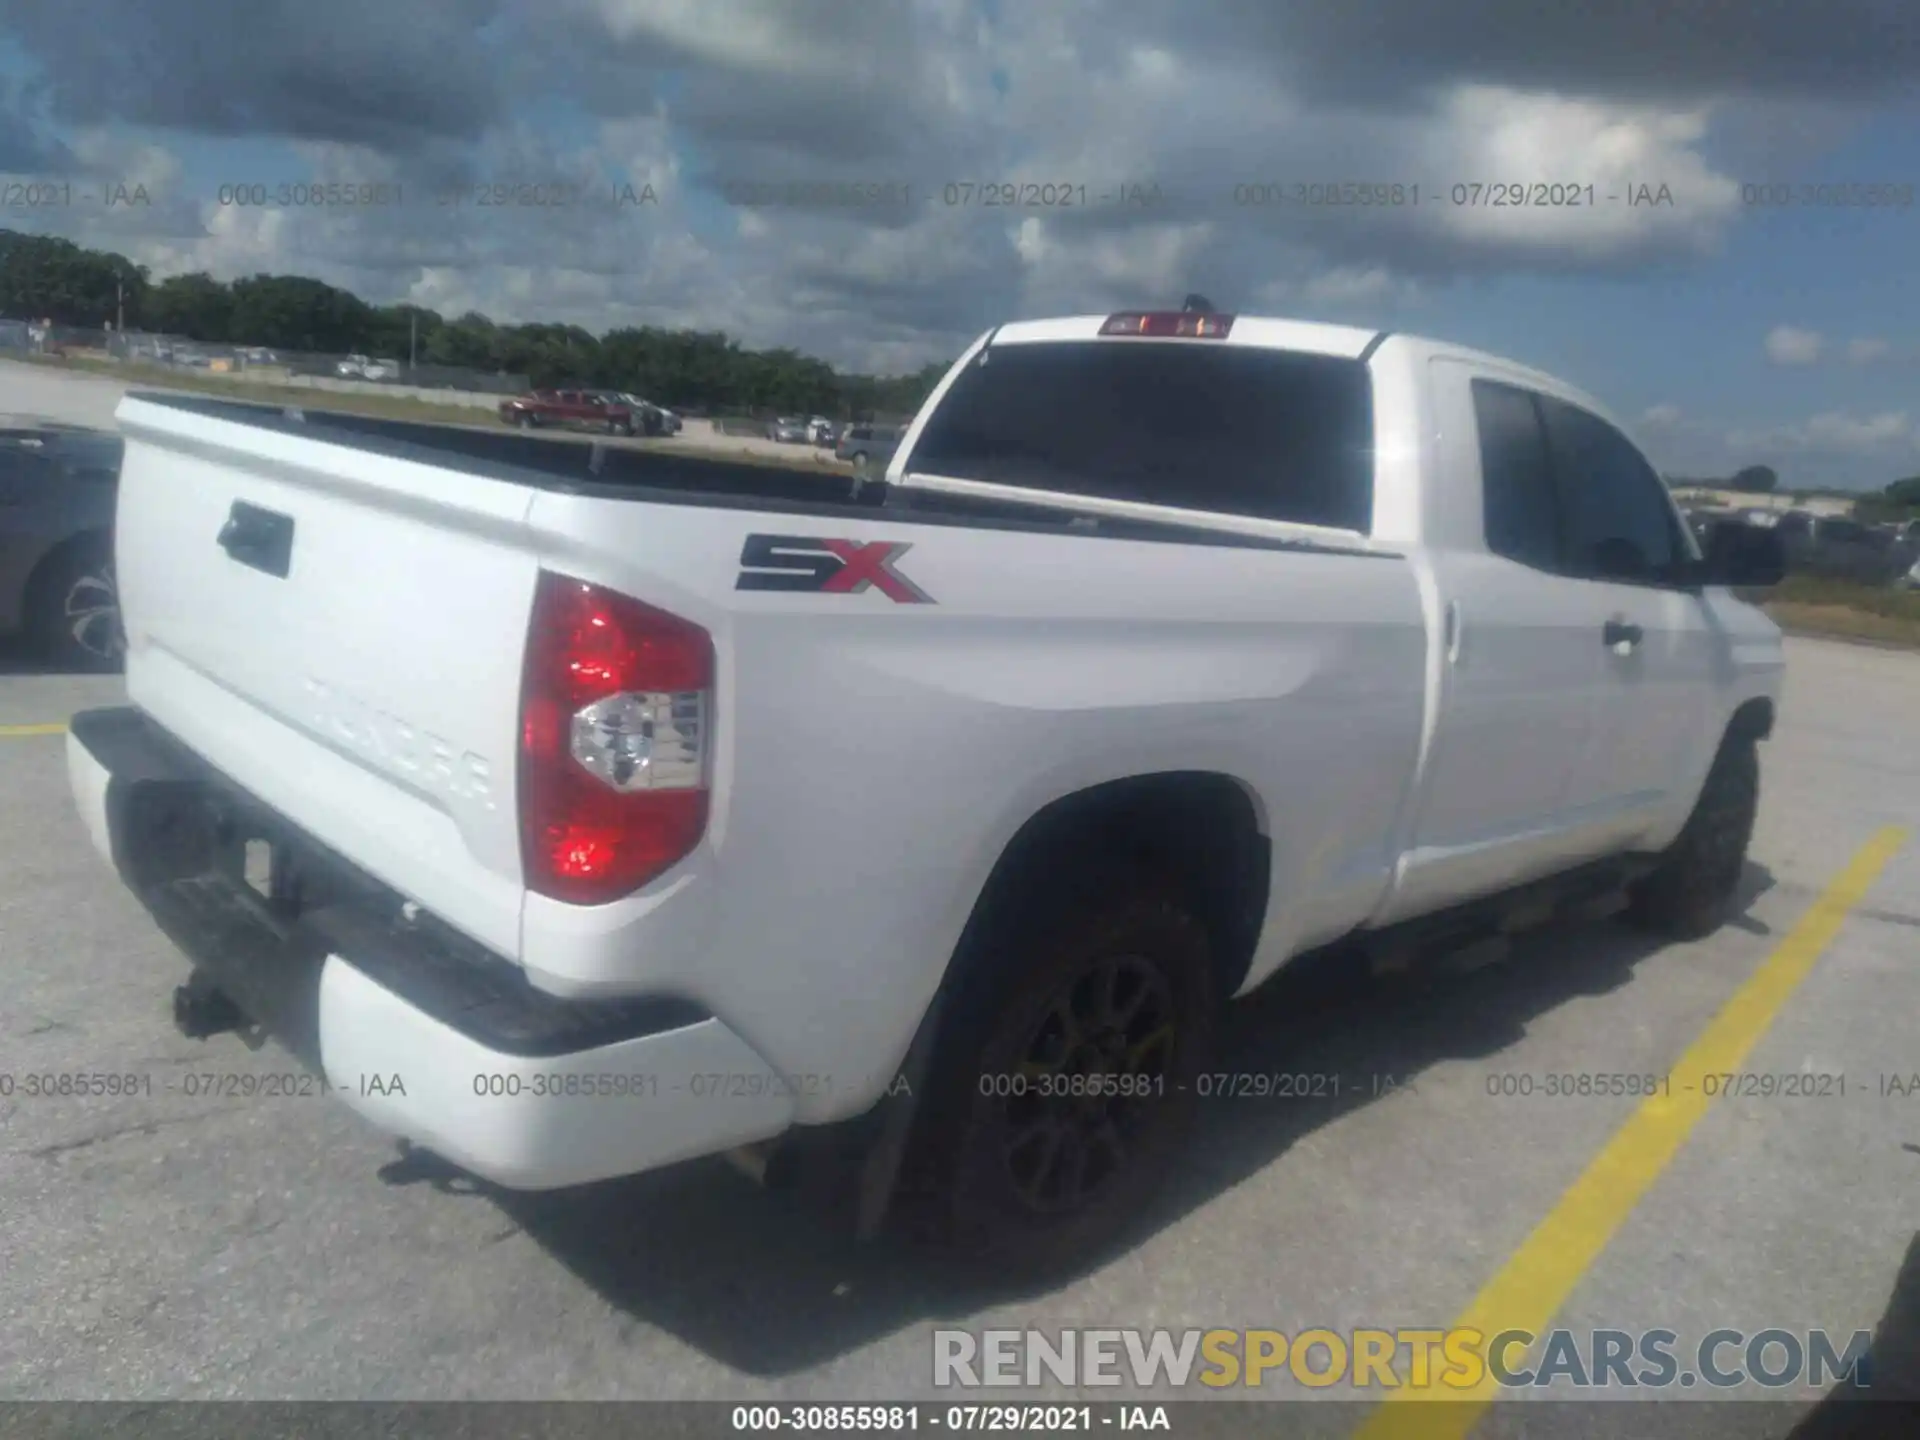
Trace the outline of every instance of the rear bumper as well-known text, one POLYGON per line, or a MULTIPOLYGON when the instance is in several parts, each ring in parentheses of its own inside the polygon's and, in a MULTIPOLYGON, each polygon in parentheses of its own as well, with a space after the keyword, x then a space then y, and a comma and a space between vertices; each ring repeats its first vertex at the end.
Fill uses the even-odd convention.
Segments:
POLYGON ((762 1058, 719 1020, 675 998, 569 1003, 533 989, 520 969, 424 915, 402 913, 404 899, 271 812, 132 708, 82 712, 71 723, 66 752, 72 793, 93 843, 199 972, 327 1080, 341 1100, 376 1124, 512 1189, 548 1189, 629 1174, 772 1137, 792 1124, 794 1100, 762 1058), (273 898, 262 897, 244 878, 247 841, 271 843, 278 880, 273 898))

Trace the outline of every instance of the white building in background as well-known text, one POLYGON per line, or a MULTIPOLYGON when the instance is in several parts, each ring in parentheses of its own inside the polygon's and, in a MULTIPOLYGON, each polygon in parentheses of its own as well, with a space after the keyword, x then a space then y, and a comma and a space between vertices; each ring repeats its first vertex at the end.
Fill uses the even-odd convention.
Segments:
POLYGON ((1736 510, 1784 510, 1799 509, 1816 516, 1841 517, 1850 515, 1854 501, 1852 497, 1810 496, 1802 503, 1795 505, 1791 488, 1764 495, 1718 487, 1696 486, 1675 486, 1672 493, 1681 504, 1736 510))

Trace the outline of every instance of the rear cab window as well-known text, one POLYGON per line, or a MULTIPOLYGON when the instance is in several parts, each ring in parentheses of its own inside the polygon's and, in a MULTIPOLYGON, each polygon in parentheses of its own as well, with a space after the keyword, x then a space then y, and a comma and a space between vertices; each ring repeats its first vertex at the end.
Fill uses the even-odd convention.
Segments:
POLYGON ((1481 456, 1483 518, 1488 551, 1538 569, 1553 571, 1561 566, 1560 522, 1546 437, 1530 393, 1517 387, 1475 378, 1471 385, 1481 456))
POLYGON ((1373 406, 1371 377, 1364 362, 1342 357, 1208 342, 1132 340, 1022 342, 988 349, 956 378, 908 454, 909 472, 1094 498, 1169 506, 1234 516, 1371 531, 1373 505, 1373 406))

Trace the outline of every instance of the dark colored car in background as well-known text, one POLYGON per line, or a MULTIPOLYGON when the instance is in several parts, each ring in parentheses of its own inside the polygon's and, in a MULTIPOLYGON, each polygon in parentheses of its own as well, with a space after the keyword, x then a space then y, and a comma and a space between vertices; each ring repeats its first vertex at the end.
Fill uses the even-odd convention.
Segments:
POLYGON ((23 633, 34 658, 64 669, 106 671, 119 668, 125 649, 113 563, 112 534, 123 441, 117 433, 29 419, 0 421, 0 631, 23 633))
POLYGON ((904 430, 894 427, 859 424, 851 426, 841 435, 835 448, 837 458, 851 462, 863 470, 883 468, 889 463, 904 434, 904 430))
POLYGON ((1898 582, 1916 561, 1914 547, 1899 540, 1894 534, 1851 519, 1813 515, 1803 511, 1790 511, 1783 515, 1775 528, 1785 546, 1789 567, 1794 572, 1873 585, 1888 585, 1898 582))
POLYGON ((636 434, 639 426, 634 409, 626 402, 599 392, 574 390, 538 390, 499 403, 498 412, 501 421, 524 429, 573 427, 597 429, 627 435, 636 434))

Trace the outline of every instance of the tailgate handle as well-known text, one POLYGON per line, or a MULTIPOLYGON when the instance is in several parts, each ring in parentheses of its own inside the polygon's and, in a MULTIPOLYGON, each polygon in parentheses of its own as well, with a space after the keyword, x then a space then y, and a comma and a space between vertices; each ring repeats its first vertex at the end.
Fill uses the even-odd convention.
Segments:
POLYGON ((283 579, 289 574, 294 525, 292 517, 235 500, 216 542, 234 561, 283 579))

